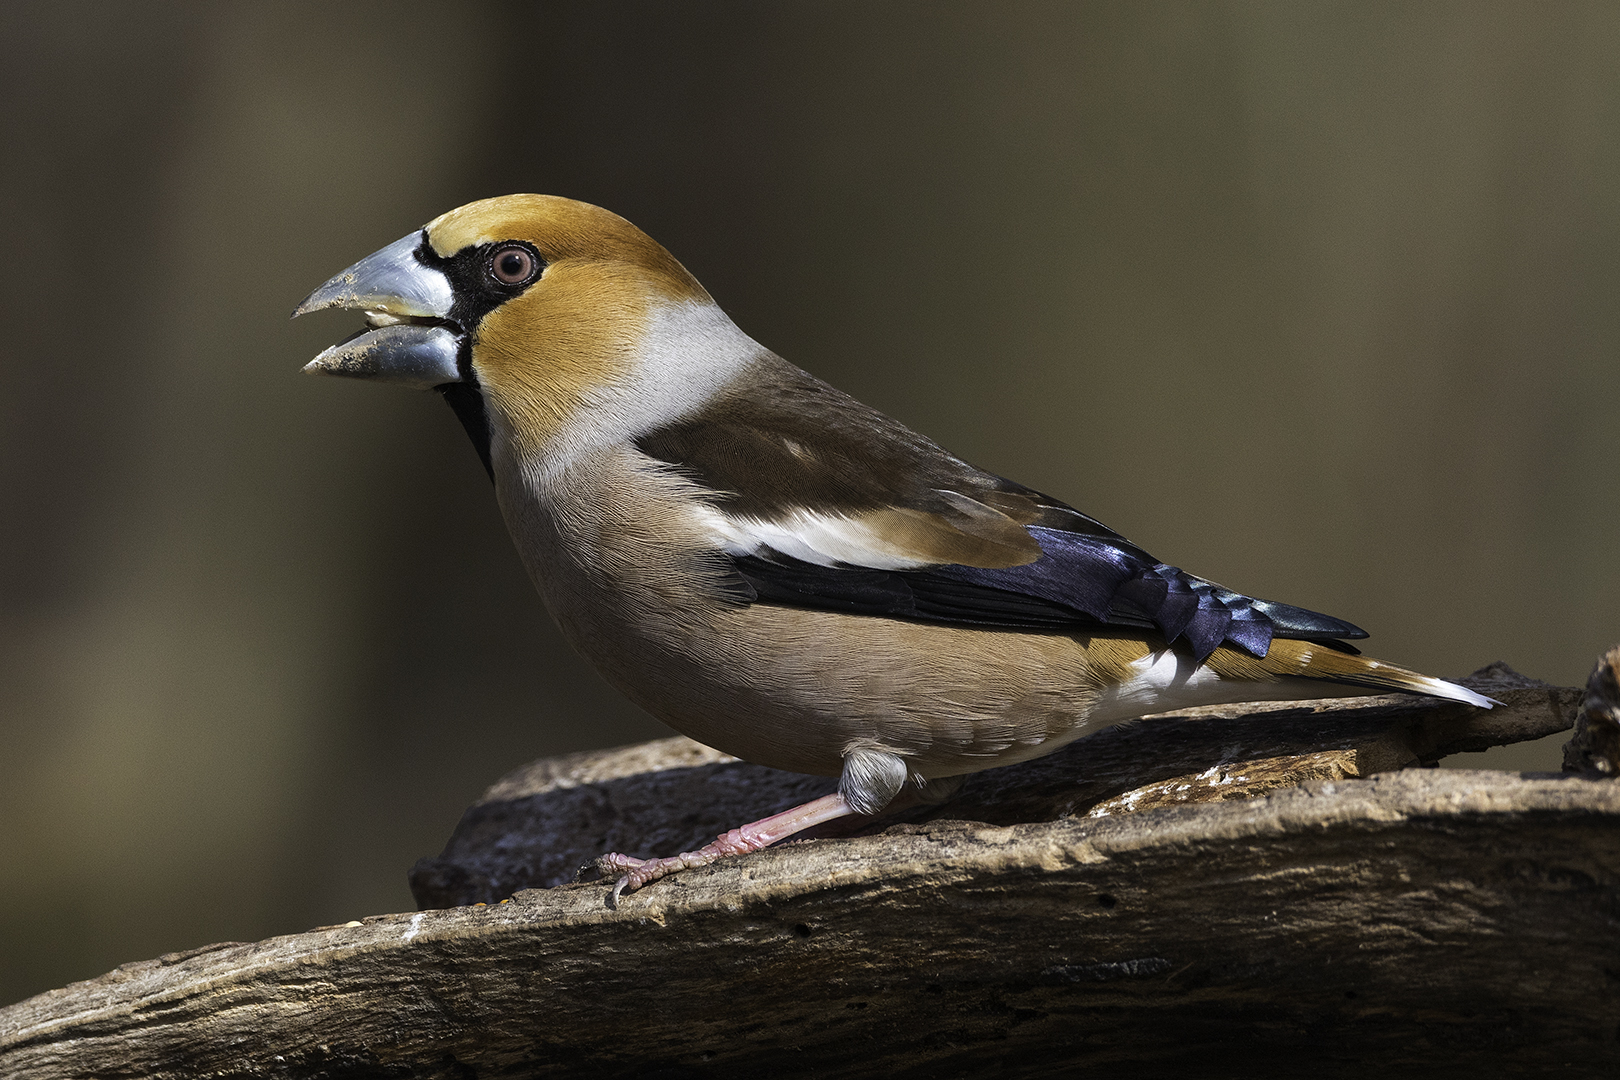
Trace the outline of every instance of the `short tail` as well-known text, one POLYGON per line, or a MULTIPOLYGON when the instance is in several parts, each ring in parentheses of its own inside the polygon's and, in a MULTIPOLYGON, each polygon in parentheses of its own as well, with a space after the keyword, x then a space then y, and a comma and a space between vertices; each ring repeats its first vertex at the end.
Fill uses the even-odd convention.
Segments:
POLYGON ((1404 669, 1373 658, 1346 653, 1309 641, 1278 638, 1273 640, 1265 658, 1256 658, 1241 650, 1225 646, 1216 649, 1206 662, 1222 679, 1258 681, 1267 681, 1280 677, 1297 677, 1381 690, 1416 693, 1460 702, 1487 709, 1498 703, 1460 685, 1404 669))

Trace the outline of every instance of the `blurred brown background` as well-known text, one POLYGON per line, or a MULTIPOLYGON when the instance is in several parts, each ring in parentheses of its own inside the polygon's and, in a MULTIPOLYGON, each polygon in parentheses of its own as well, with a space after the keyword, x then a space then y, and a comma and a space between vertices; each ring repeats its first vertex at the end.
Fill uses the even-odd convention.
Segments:
MULTIPOLYGON (((405 869, 441 846, 463 808, 500 772, 537 756, 666 735, 565 651, 518 566, 473 451, 436 396, 298 376, 300 364, 359 324, 345 315, 286 321, 294 302, 332 273, 462 201, 515 190, 569 194, 622 212, 676 252, 753 337, 984 465, 1073 501, 1167 560, 1246 591, 1335 613, 1371 628, 1375 653, 1442 675, 1503 658, 1529 674, 1572 685, 1620 634, 1616 405, 1620 395, 1620 8, 1611 3, 1215 3, 81 4, 10 2, 0 10, 0 182, 6 254, 0 274, 0 1002, 162 952, 410 908, 405 869)), ((1544 746, 1505 764, 1557 767, 1544 746)))

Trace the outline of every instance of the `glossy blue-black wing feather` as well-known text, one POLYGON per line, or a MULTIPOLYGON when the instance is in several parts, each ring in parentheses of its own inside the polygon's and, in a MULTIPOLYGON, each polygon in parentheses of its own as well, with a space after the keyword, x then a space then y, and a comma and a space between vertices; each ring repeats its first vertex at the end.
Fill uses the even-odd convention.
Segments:
POLYGON ((1166 565, 1104 530, 1080 532, 1040 524, 1029 528, 1044 553, 1038 560, 1022 566, 990 569, 954 565, 895 571, 811 564, 778 555, 734 557, 738 573, 756 592, 760 601, 968 626, 1058 630, 1111 626, 1158 630, 1170 643, 1181 639, 1201 659, 1225 642, 1264 657, 1274 636, 1306 639, 1354 652, 1343 640, 1367 636, 1353 624, 1305 609, 1246 596, 1166 565))

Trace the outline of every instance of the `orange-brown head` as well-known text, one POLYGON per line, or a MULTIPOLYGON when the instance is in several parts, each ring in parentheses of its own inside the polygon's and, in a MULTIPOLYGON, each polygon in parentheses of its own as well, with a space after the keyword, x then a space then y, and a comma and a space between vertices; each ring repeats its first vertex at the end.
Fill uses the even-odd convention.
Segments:
POLYGON ((371 329, 321 354, 305 370, 438 388, 454 406, 489 463, 491 446, 526 459, 571 444, 625 436, 653 410, 663 414, 693 399, 694 390, 728 376, 758 348, 731 325, 699 283, 664 248, 628 221, 600 207, 556 196, 521 194, 481 200, 451 211, 331 279, 298 306, 294 316, 329 307, 360 309, 371 329))

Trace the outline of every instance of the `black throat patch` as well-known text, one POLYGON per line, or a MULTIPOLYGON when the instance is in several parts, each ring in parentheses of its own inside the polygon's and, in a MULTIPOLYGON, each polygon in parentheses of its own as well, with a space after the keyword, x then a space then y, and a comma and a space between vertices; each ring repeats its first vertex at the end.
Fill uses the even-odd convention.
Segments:
POLYGON ((507 241, 470 246, 447 258, 439 256, 432 248, 425 235, 414 253, 419 262, 444 274, 451 284, 453 302, 447 321, 455 325, 461 339, 457 367, 462 381, 436 387, 462 424, 492 482, 491 435, 487 405, 480 385, 471 364, 471 351, 482 319, 491 311, 530 288, 542 278, 548 261, 527 242, 507 241), (537 271, 533 279, 518 286, 501 283, 490 271, 490 257, 495 248, 518 244, 527 249, 535 260, 537 271))

